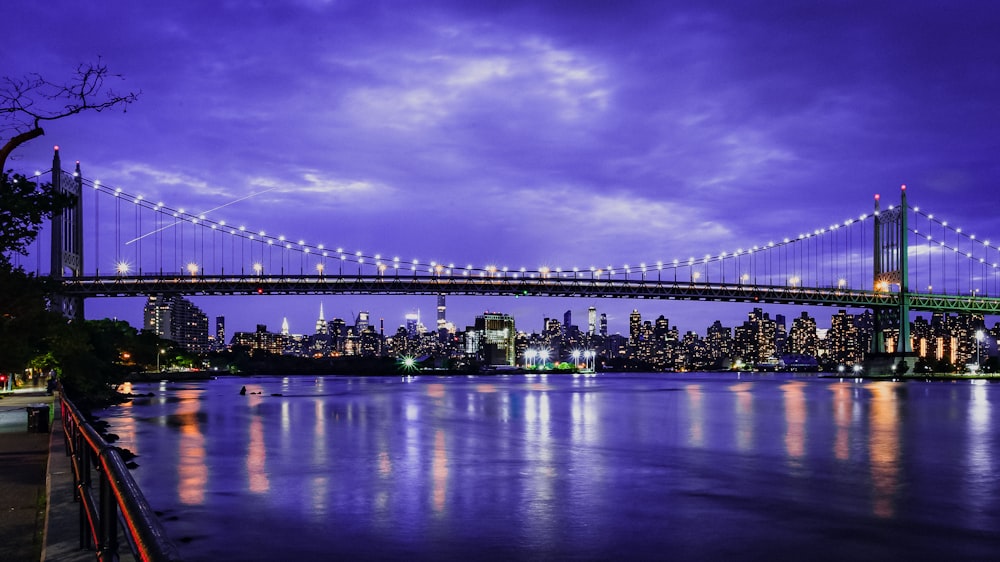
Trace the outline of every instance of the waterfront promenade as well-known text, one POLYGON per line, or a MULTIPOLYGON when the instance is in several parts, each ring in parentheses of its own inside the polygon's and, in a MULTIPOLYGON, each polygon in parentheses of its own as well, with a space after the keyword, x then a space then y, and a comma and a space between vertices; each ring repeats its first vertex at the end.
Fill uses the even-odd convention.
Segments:
MULTIPOLYGON (((79 504, 73 501, 73 481, 70 460, 66 454, 57 397, 46 395, 44 387, 32 387, 5 394, 0 399, 0 536, 0 561, 95 561, 95 552, 79 549, 79 504), (49 433, 29 432, 26 408, 43 404, 49 405, 54 413, 49 433)), ((119 550, 122 561, 133 559, 126 546, 119 550)))

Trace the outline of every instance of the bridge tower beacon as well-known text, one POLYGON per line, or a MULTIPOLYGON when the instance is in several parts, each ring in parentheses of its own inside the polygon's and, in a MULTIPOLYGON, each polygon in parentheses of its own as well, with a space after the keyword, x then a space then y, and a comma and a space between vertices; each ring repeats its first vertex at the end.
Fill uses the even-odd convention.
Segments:
MULTIPOLYGON (((62 279, 68 269, 71 277, 81 277, 83 273, 84 254, 83 249, 83 216, 82 177, 79 160, 76 164, 73 174, 62 171, 59 147, 55 145, 52 166, 52 181, 53 189, 74 196, 75 201, 72 207, 63 210, 53 215, 52 220, 50 263, 50 276, 55 279, 62 279)), ((69 318, 82 320, 84 316, 84 299, 78 296, 53 295, 52 306, 69 318)))

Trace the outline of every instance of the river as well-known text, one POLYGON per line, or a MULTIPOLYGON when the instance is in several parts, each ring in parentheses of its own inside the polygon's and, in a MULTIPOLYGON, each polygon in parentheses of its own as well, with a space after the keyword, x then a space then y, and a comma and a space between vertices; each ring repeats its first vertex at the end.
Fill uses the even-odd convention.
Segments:
POLYGON ((203 382, 135 384, 131 391, 148 395, 99 413, 140 465, 132 473, 186 560, 385 560, 591 560, 634 559, 985 560, 1000 556, 1000 415, 1000 385, 981 382, 895 382, 780 374, 653 374, 367 377, 227 377, 203 382))

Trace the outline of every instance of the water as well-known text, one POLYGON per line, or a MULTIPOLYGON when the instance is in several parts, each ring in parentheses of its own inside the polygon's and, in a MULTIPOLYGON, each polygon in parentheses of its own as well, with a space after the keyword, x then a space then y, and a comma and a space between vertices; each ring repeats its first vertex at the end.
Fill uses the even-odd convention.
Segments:
POLYGON ((132 472, 188 560, 444 559, 705 559, 916 560, 996 559, 1000 550, 1000 481, 998 467, 1000 385, 964 382, 877 382, 777 375, 697 374, 604 374, 594 376, 370 377, 292 377, 224 378, 208 382, 135 385, 132 392, 154 394, 101 413, 141 465, 132 472))

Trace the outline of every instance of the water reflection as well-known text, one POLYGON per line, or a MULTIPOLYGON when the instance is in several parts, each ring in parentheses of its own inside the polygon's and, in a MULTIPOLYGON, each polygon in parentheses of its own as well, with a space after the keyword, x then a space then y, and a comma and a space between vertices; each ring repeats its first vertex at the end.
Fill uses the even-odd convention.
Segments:
POLYGON ((702 401, 703 398, 700 384, 689 384, 684 387, 688 398, 689 420, 689 424, 688 441, 691 446, 700 447, 704 445, 704 415, 702 401))
POLYGON ((802 466, 797 462, 805 455, 806 439, 806 401, 804 391, 805 382, 792 380, 780 386, 783 393, 786 428, 784 441, 786 453, 796 467, 802 466))
POLYGON ((740 382, 729 387, 729 390, 735 393, 735 415, 734 426, 736 433, 736 444, 738 449, 742 451, 750 450, 753 446, 754 436, 754 426, 753 397, 751 391, 753 387, 753 383, 749 382, 740 382))
POLYGON ((872 511, 877 517, 888 518, 895 516, 895 499, 897 491, 899 475, 899 406, 897 398, 901 383, 889 382, 872 382, 864 386, 871 394, 869 427, 869 455, 871 463, 872 487, 874 497, 872 511))
POLYGON ((435 432, 433 453, 432 470, 433 490, 432 494, 434 511, 439 515, 443 515, 445 511, 449 472, 448 459, 448 451, 445 439, 445 434, 443 430, 439 429, 435 432))
POLYGON ((245 464, 247 475, 248 488, 252 493, 261 494, 268 492, 270 488, 270 484, 266 468, 267 454, 264 436, 264 422, 259 408, 264 398, 258 394, 249 396, 249 407, 251 414, 249 429, 249 439, 245 464))
POLYGON ((980 528, 987 528, 988 524, 984 512, 992 504, 997 492, 996 485, 997 479, 994 473, 993 448, 993 435, 991 435, 991 406, 988 396, 988 388, 985 381, 977 381, 972 385, 968 415, 968 424, 969 442, 967 448, 966 463, 968 467, 967 490, 966 497, 970 507, 968 511, 972 524, 980 528))
POLYGON ((223 549, 237 559, 273 558, 318 559, 317 548, 337 559, 472 559, 487 552, 499 559, 644 559, 664 557, 722 559, 738 551, 750 558, 793 559, 820 537, 845 536, 843 559, 887 558, 911 559, 929 544, 991 544, 988 531, 1000 527, 991 395, 1000 385, 868 383, 770 375, 748 377, 704 373, 584 377, 414 377, 408 381, 330 377, 323 386, 310 379, 252 378, 254 395, 239 396, 238 389, 249 379, 212 381, 201 387, 170 384, 153 398, 115 409, 111 430, 134 437, 143 463, 134 473, 156 509, 185 515, 168 523, 168 532, 201 537, 186 545, 192 559, 217 559, 204 546, 216 536, 230 537, 223 549), (800 550, 769 551, 772 544, 747 539, 770 527, 800 550), (924 535, 933 521, 944 521, 930 540, 924 535), (273 541, 299 533, 309 541, 273 541), (907 553, 884 545, 912 545, 907 553))
POLYGON ((852 400, 853 384, 841 381, 830 385, 830 389, 833 394, 833 419, 835 428, 834 445, 833 450, 835 458, 842 461, 849 460, 850 454, 849 435, 850 437, 852 400))
POLYGON ((198 415, 201 404, 199 390, 181 390, 176 394, 179 401, 175 414, 171 419, 177 425, 180 432, 177 461, 178 485, 177 491, 180 502, 186 505, 201 505, 205 500, 205 491, 208 480, 208 469, 206 462, 205 438, 200 429, 198 415))

